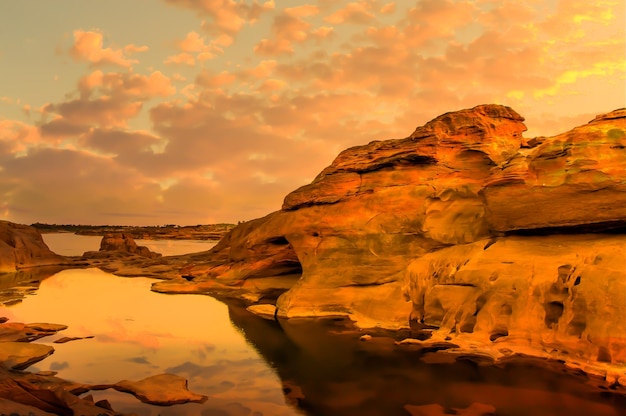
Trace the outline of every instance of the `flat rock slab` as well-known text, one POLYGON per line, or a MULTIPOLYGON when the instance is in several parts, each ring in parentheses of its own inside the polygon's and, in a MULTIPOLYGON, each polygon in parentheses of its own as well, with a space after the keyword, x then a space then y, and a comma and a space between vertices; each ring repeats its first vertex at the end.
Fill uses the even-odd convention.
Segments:
POLYGON ((0 344, 0 363, 11 369, 24 369, 35 363, 40 361, 52 354, 55 349, 47 345, 19 342, 4 342, 0 344))
POLYGON ((276 306, 269 304, 258 304, 247 307, 247 310, 265 319, 274 320, 276 315, 276 306))
POLYGON ((187 380, 176 375, 170 374, 160 374, 136 382, 125 380, 119 382, 111 386, 116 390, 132 394, 144 403, 163 406, 193 402, 198 403, 204 403, 208 397, 190 392, 187 387, 187 380))
POLYGON ((64 343, 66 343, 72 341, 86 339, 91 339, 95 337, 93 336, 88 336, 84 337, 63 337, 58 339, 52 342, 57 343, 59 344, 64 343))
POLYGON ((38 331, 45 332, 51 332, 53 333, 67 329, 68 327, 67 325, 48 323, 31 323, 25 325, 26 328, 31 329, 38 331))
POLYGON ((52 335, 59 331, 67 329, 67 325, 44 323, 38 323, 28 324, 9 322, 0 324, 0 342, 16 341, 21 342, 31 341, 48 336, 52 335))

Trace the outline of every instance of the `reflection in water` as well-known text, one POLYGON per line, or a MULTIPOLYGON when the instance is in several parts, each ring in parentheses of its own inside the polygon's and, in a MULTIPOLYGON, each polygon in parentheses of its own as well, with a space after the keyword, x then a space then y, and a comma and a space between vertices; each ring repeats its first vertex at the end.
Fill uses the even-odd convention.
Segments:
MULTIPOLYGON (((446 409, 465 408, 476 402, 495 406, 497 416, 548 415, 576 415, 623 416, 626 398, 612 391, 595 388, 583 377, 564 374, 561 368, 545 369, 525 363, 511 364, 505 367, 482 367, 466 360, 452 364, 423 364, 415 351, 396 346, 390 338, 376 337, 366 343, 357 340, 362 333, 346 331, 332 320, 291 320, 278 323, 259 318, 235 303, 227 305, 203 295, 165 295, 149 291, 153 279, 116 277, 96 269, 66 270, 53 274, 59 269, 38 268, 1 276, 0 299, 12 305, 0 307, 0 314, 18 322, 50 322, 70 325, 67 330, 38 341, 54 346, 55 354, 28 370, 55 370, 62 378, 85 383, 111 383, 124 379, 138 380, 151 375, 167 372, 187 377, 191 391, 210 396, 204 404, 188 404, 164 408, 140 403, 133 396, 113 391, 92 392, 96 400, 108 399, 118 411, 145 416, 201 415, 205 416, 300 415, 408 415, 404 405, 442 404, 446 409), (51 342, 64 336, 86 337, 95 337, 56 345, 51 342), (18 293, 32 293, 21 302, 11 304, 17 293, 16 287, 30 288, 18 293)), ((69 234, 62 238, 80 237, 69 234)))
POLYGON ((87 251, 97 251, 99 250, 102 237, 98 236, 92 236, 78 235, 71 233, 46 233, 42 235, 45 244, 55 253, 65 256, 80 256, 87 251))
POLYGON ((0 273, 0 304, 5 305, 11 305, 20 302, 27 294, 32 293, 37 289, 42 281, 62 270, 63 266, 46 266, 20 270, 9 273, 0 273))
POLYGON ((148 247, 151 251, 160 253, 164 256, 170 256, 195 253, 209 250, 216 245, 217 241, 213 240, 155 240, 137 239, 134 241, 139 245, 148 247))
POLYGON ((395 345, 391 339, 375 338, 369 342, 357 341, 361 333, 349 332, 339 333, 337 327, 333 328, 333 321, 289 320, 278 324, 257 317, 232 304, 229 310, 232 322, 242 329, 249 341, 276 370, 279 376, 292 391, 302 390, 293 401, 310 415, 408 415, 404 405, 440 404, 446 409, 465 408, 476 402, 495 406, 497 416, 556 415, 600 415, 623 416, 626 405, 625 396, 591 386, 585 377, 565 374, 558 366, 551 370, 534 365, 529 361, 500 367, 480 366, 465 360, 454 364, 426 364, 420 361, 418 353, 395 345))
MULTIPOLYGON (((66 256, 80 256, 87 251, 98 251, 102 237, 98 236, 90 236, 78 235, 70 233, 48 233, 42 235, 45 243, 55 253, 66 256)), ((136 239, 138 245, 148 247, 151 251, 160 253, 164 256, 169 256, 186 254, 199 252, 208 250, 215 246, 216 241, 210 240, 158 240, 136 239)))
POLYGON ((201 405, 195 403, 165 408, 140 403, 132 396, 108 391, 94 392, 96 399, 108 399, 118 411, 135 413, 139 415, 232 415, 232 409, 247 409, 269 415, 297 415, 297 411, 285 404, 281 383, 274 372, 231 324, 226 306, 212 298, 200 295, 165 295, 149 291, 153 278, 122 278, 94 269, 64 270, 43 281, 34 295, 28 296, 21 303, 0 309, 0 316, 6 316, 17 322, 49 322, 67 324, 69 329, 37 341, 55 347, 55 354, 27 370, 31 371, 48 370, 59 371, 59 376, 66 379, 90 384, 111 383, 125 379, 138 380, 148 376, 167 372, 187 377, 191 391, 210 396, 210 400, 201 405), (82 337, 91 335, 95 337, 56 345, 53 341, 62 337, 82 337))

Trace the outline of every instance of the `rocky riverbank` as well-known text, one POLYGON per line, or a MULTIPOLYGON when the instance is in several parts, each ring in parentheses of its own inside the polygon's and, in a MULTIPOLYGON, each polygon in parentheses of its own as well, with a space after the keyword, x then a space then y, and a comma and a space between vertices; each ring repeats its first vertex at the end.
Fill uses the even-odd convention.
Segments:
POLYGON ((588 123, 553 137, 524 138, 524 119, 508 106, 485 105, 439 116, 403 139, 377 141, 345 150, 310 183, 287 195, 281 210, 234 227, 212 250, 191 255, 155 258, 126 250, 102 251, 75 258, 57 258, 36 245, 44 260, 25 255, 14 243, 5 243, 4 252, 12 255, 8 268, 61 262, 69 267, 97 267, 121 275, 165 278, 152 289, 163 293, 201 293, 244 300, 256 312, 279 319, 341 316, 377 336, 378 331, 413 331, 394 348, 433 352, 429 356, 434 362, 459 358, 496 364, 527 357, 561 363, 567 368, 603 378, 607 388, 623 392, 626 385, 626 216, 626 112, 623 108, 597 117, 588 123))
MULTIPOLYGON (((183 378, 170 374, 155 375, 139 381, 124 380, 117 383, 94 385, 70 382, 56 377, 54 372, 30 373, 22 370, 44 359, 54 353, 54 348, 50 346, 31 342, 67 329, 65 325, 42 323, 27 324, 10 322, 0 316, 0 414, 49 415, 67 415, 98 416, 107 415, 124 416, 120 413, 115 412, 106 400, 95 402, 91 396, 79 396, 90 391, 112 389, 131 394, 143 402, 164 406, 192 402, 203 403, 208 397, 190 392, 187 388, 187 381, 183 378)), ((77 339, 60 338, 57 343, 76 341, 77 339)))
POLYGON ((417 129, 408 138, 375 142, 345 150, 311 183, 287 195, 282 210, 236 227, 212 250, 182 269, 180 278, 154 284, 153 291, 176 293, 201 293, 242 298, 252 303, 264 304, 262 313, 271 315, 271 305, 277 318, 345 316, 361 328, 422 329, 430 339, 407 341, 456 354, 482 356, 494 361, 521 355, 555 359, 582 370, 604 376, 610 385, 626 383, 626 284, 626 109, 598 116, 587 124, 553 137, 524 138, 524 119, 509 107, 486 105, 443 115, 417 129))

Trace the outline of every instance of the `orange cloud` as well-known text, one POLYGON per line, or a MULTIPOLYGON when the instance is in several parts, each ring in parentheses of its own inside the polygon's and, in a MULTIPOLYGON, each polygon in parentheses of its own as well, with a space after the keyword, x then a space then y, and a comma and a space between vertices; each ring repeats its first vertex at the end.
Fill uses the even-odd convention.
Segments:
POLYGON ((185 52, 179 54, 168 56, 164 62, 166 64, 177 64, 191 66, 195 66, 196 61, 194 56, 192 54, 185 52))
MULTIPOLYGON (((533 134, 553 133, 586 121, 598 113, 622 106, 626 100, 623 56, 626 34, 619 18, 624 2, 605 1, 592 5, 578 1, 557 3, 472 0, 425 0, 409 3, 368 0, 336 3, 328 0, 272 11, 268 3, 218 0, 172 0, 168 2, 196 10, 205 21, 205 31, 190 32, 171 43, 178 49, 166 60, 194 66, 206 58, 214 61, 197 70, 184 69, 184 76, 153 71, 147 74, 94 71, 79 79, 76 91, 63 100, 45 106, 39 127, 13 120, 0 122, 0 194, 6 202, 1 209, 46 222, 48 212, 67 212, 70 221, 113 222, 122 218, 129 223, 195 223, 249 219, 278 208, 287 192, 311 180, 342 149, 376 139, 405 137, 417 126, 446 111, 492 102, 510 105, 524 115, 533 134), (139 131, 130 127, 145 109, 151 126, 139 131), (266 21, 250 29, 247 24, 258 18, 266 21), (176 91, 171 81, 186 81, 176 91), (91 193, 88 182, 102 184, 91 193), (64 191, 74 188, 86 198, 64 191)), ((111 49, 128 61, 132 48, 111 49)))
POLYGON ((73 32, 74 42, 69 52, 74 59, 90 62, 91 66, 114 65, 129 68, 139 61, 131 59, 127 56, 137 52, 143 52, 148 50, 148 46, 138 46, 131 44, 119 49, 107 48, 103 48, 103 34, 98 31, 88 31, 76 30, 73 32))
MULTIPOLYGON (((304 19, 317 15, 320 11, 317 6, 309 5, 304 5, 296 7, 287 8, 275 16, 271 29, 273 38, 260 40, 255 47, 254 52, 262 56, 270 56, 291 55, 294 51, 294 44, 303 42, 309 39, 309 35, 312 24, 304 19)), ((324 34, 324 30, 317 32, 316 37, 320 38, 320 34, 324 34)))
POLYGON ((175 42, 176 45, 182 52, 176 55, 169 56, 164 63, 169 64, 182 64, 190 66, 195 66, 196 60, 201 62, 214 58, 224 53, 224 47, 231 45, 233 40, 232 36, 221 34, 207 44, 204 37, 194 31, 187 33, 186 37, 175 42))
POLYGON ((237 2, 233 0, 166 0, 167 3, 177 6, 194 10, 201 16, 210 19, 204 23, 203 28, 209 33, 213 35, 220 35, 224 34, 233 36, 240 32, 246 22, 250 23, 254 22, 258 19, 266 12, 274 9, 275 6, 273 1, 267 1, 261 4, 255 0, 250 4, 247 2, 237 2))
POLYGON ((136 116, 142 108, 144 102, 156 97, 167 97, 174 94, 175 90, 169 78, 159 71, 153 72, 149 75, 145 75, 130 73, 104 73, 98 70, 81 78, 78 83, 79 97, 64 102, 47 104, 43 109, 44 115, 56 115, 51 121, 43 121, 40 126, 41 131, 44 136, 56 137, 77 135, 83 133, 96 126, 121 128, 127 125, 128 120, 136 116))
POLYGON ((371 23, 375 18, 373 5, 371 1, 361 0, 360 1, 348 3, 345 7, 324 18, 325 21, 334 24, 352 23, 355 24, 364 24, 371 23))

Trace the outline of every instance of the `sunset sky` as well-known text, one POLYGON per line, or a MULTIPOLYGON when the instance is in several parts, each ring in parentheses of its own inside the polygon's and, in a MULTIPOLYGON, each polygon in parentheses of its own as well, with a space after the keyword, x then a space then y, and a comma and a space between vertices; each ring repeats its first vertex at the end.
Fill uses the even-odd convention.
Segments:
POLYGON ((625 0, 502 1, 404 0, 309 1, 291 0, 169 0, 45 1, 0 1, 0 219, 29 224, 35 222, 87 224, 152 225, 171 223, 187 225, 248 220, 278 210, 286 193, 311 181, 342 149, 374 140, 406 137, 418 126, 443 113, 486 103, 508 104, 526 118, 526 137, 555 134, 591 120, 595 115, 626 106, 625 0))

